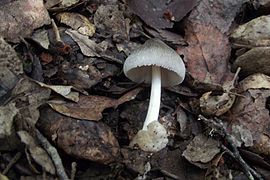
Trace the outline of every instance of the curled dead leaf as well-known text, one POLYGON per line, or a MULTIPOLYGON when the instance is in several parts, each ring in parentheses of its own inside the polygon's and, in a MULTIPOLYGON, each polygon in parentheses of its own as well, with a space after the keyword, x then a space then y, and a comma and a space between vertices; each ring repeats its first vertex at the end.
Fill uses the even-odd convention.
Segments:
POLYGON ((76 30, 80 33, 87 36, 93 36, 95 32, 95 27, 86 17, 82 15, 77 13, 72 13, 65 12, 57 14, 56 18, 62 23, 71 27, 75 30, 76 30))
POLYGON ((80 95, 79 100, 77 103, 62 101, 51 101, 47 103, 53 108, 53 109, 62 114, 75 118, 86 120, 92 120, 97 121, 101 119, 103 110, 110 107, 114 107, 115 108, 121 104, 128 101, 133 100, 136 96, 142 89, 143 88, 137 88, 127 93, 118 99, 114 99, 102 96, 91 96, 80 95))

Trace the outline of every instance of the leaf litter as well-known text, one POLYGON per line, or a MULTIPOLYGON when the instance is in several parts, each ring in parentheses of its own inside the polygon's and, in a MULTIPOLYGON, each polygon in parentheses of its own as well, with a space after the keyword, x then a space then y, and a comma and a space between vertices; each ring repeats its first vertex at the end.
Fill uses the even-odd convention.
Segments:
POLYGON ((0 2, 0 12, 3 16, 0 28, 3 38, 0 39, 0 93, 1 135, 0 142, 1 176, 21 178, 40 178, 41 169, 50 173, 47 178, 69 179, 86 177, 118 179, 155 178, 190 179, 214 178, 214 179, 247 177, 251 179, 264 179, 269 173, 269 149, 270 145, 269 130, 269 101, 268 42, 268 3, 263 1, 232 0, 170 1, 135 1, 131 0, 111 1, 103 0, 97 1, 59 0, 35 1, 28 0, 18 1, 7 1, 0 2), (136 145, 128 147, 142 125, 147 111, 149 88, 141 84, 135 85, 125 78, 121 71, 125 58, 146 40, 152 37, 159 38, 178 52, 183 59, 187 68, 186 78, 182 85, 166 89, 162 93, 162 102, 159 121, 169 134, 167 147, 156 153, 148 153, 140 150, 136 145), (25 175, 18 165, 26 162, 32 173, 25 175), (15 160, 1 162, 6 154, 15 160), (16 151, 23 155, 18 159, 12 154, 16 151), (48 15, 57 21, 48 26, 51 21, 48 15), (17 147, 24 147, 25 151, 20 151, 17 147), (75 160, 78 165, 76 170, 74 164, 75 160), (29 80, 29 76, 37 81, 29 80), (187 159, 191 164, 184 163, 187 159), (17 12, 14 7, 19 7, 17 12))

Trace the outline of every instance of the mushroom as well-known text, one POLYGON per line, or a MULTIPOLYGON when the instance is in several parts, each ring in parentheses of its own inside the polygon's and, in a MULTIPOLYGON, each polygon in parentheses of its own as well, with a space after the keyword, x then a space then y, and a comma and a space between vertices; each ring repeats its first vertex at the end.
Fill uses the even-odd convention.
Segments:
POLYGON ((130 54, 126 60, 124 64, 123 70, 125 75, 131 80, 138 83, 142 83, 143 82, 149 84, 151 83, 151 89, 150 100, 147 114, 142 130, 140 130, 131 142, 131 146, 137 144, 142 150, 155 152, 160 150, 166 146, 168 142, 167 133, 165 129, 158 121, 159 111, 160 107, 161 91, 161 86, 166 86, 164 87, 173 86, 179 84, 184 80, 185 74, 185 66, 181 58, 174 50, 158 39, 149 39, 139 48, 130 54))

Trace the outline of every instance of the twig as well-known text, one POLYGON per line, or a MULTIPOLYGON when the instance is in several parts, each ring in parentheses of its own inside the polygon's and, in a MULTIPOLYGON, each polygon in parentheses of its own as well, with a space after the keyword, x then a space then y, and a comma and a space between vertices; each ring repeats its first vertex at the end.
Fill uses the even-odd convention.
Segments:
POLYGON ((243 168, 246 175, 250 180, 254 180, 254 177, 256 177, 256 179, 263 180, 262 176, 259 174, 247 164, 241 156, 233 140, 234 139, 232 135, 227 132, 225 127, 221 120, 216 118, 215 117, 215 121, 211 119, 208 119, 201 115, 199 115, 199 119, 209 123, 213 125, 220 130, 221 130, 225 138, 232 148, 232 151, 226 151, 236 159, 242 167, 243 168))
POLYGON ((62 161, 56 149, 57 148, 54 148, 46 138, 41 134, 39 130, 35 128, 35 131, 38 139, 43 147, 47 152, 50 156, 52 160, 53 161, 56 168, 56 171, 58 175, 61 180, 67 180, 69 179, 65 171, 63 166, 62 161))
POLYGON ((76 173, 77 169, 76 170, 77 164, 76 162, 72 162, 71 167, 71 174, 70 178, 71 176, 70 180, 74 180, 75 178, 76 173))
POLYGON ((22 153, 21 152, 17 152, 15 156, 14 156, 6 167, 3 171, 2 173, 3 175, 7 174, 10 169, 21 157, 22 153))
POLYGON ((56 42, 63 42, 60 36, 60 34, 57 26, 54 20, 52 19, 51 18, 52 28, 55 35, 56 42))
POLYGON ((249 180, 254 180, 254 178, 251 172, 251 171, 248 170, 252 168, 248 165, 246 163, 242 158, 241 156, 239 157, 236 156, 235 153, 234 153, 225 146, 223 145, 220 147, 227 153, 234 158, 237 159, 242 166, 245 172, 245 173, 249 180), (242 159, 241 160, 241 161, 238 160, 242 159))

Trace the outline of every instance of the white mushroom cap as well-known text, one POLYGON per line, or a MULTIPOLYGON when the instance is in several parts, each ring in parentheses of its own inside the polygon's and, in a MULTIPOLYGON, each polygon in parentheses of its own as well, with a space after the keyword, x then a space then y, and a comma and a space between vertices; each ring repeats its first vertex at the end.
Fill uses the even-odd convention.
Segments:
POLYGON ((151 84, 151 76, 152 78, 151 70, 151 66, 157 66, 161 67, 161 82, 162 86, 173 86, 179 84, 184 80, 185 74, 185 66, 183 62, 181 57, 171 48, 159 39, 149 39, 138 49, 131 53, 126 60, 124 64, 124 68, 123 69, 126 76, 133 81, 139 83, 143 82, 151 84))

